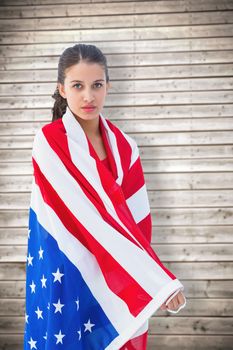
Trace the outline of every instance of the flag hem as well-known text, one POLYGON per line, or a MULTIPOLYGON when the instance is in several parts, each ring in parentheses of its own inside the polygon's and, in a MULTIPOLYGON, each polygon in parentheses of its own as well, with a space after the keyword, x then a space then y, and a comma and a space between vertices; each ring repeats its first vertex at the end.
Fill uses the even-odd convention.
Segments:
POLYGON ((110 343, 105 349, 106 350, 117 350, 125 344, 130 338, 143 324, 146 320, 148 320, 167 299, 168 297, 178 289, 184 290, 184 287, 178 279, 174 279, 176 280, 173 280, 161 289, 156 296, 144 309, 137 317, 131 326, 130 324, 129 327, 125 332, 124 334, 121 334, 110 343))

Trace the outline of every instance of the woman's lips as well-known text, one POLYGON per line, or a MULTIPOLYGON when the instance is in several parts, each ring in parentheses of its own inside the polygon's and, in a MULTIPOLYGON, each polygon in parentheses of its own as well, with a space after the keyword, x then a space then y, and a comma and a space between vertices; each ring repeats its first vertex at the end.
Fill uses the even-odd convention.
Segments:
POLYGON ((95 110, 95 107, 83 107, 82 109, 86 112, 91 112, 95 110))

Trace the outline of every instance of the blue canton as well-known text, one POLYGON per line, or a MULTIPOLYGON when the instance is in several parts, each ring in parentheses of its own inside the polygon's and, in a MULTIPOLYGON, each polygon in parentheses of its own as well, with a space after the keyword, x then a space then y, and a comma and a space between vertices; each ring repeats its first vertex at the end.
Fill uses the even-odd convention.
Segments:
POLYGON ((56 240, 39 224, 36 214, 30 207, 29 216, 28 245, 27 260, 26 299, 24 350, 30 350, 34 349, 43 350, 54 350, 58 349, 73 350, 104 350, 119 334, 111 323, 98 302, 94 297, 76 266, 72 264, 59 248, 56 240))

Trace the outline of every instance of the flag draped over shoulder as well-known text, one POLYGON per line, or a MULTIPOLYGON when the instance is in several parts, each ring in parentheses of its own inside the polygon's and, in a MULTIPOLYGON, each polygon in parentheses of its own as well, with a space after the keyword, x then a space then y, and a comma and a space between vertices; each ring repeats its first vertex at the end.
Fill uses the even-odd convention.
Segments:
POLYGON ((146 350, 146 338, 149 318, 172 294, 185 288, 181 283, 162 263, 151 247, 152 222, 147 192, 137 144, 134 139, 127 135, 101 114, 99 116, 99 125, 111 169, 111 172, 99 158, 83 129, 67 106, 66 113, 59 119, 42 127, 36 134, 33 145, 32 160, 34 172, 33 176, 29 218, 26 288, 26 305, 24 349, 49 350, 53 349, 78 350, 114 350, 125 349, 146 350))

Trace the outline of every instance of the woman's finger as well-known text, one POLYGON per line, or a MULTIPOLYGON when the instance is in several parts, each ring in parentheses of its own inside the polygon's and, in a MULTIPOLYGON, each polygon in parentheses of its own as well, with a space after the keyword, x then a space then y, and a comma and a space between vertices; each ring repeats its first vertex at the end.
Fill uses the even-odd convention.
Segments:
POLYGON ((179 304, 181 305, 184 304, 185 300, 184 296, 182 292, 181 292, 177 294, 179 304))

